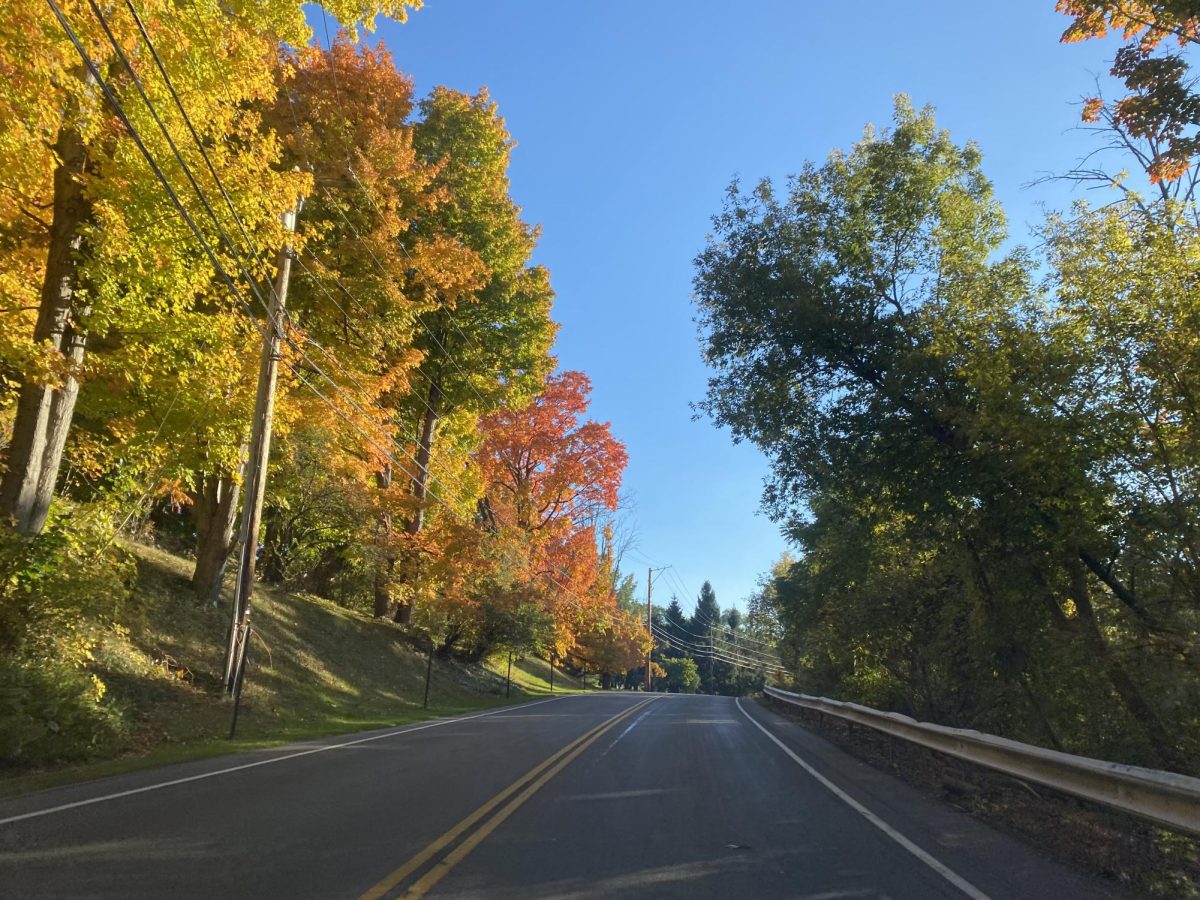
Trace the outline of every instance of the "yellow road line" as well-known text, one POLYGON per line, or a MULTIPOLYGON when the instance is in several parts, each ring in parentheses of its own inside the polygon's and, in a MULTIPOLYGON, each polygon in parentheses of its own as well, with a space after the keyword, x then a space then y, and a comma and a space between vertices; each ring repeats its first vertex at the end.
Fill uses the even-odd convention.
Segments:
POLYGON ((438 881, 519 806, 600 736, 620 722, 657 698, 648 698, 606 720, 557 751, 489 800, 363 894, 360 900, 378 900, 394 889, 479 822, 532 779, 538 779, 474 836, 441 861, 435 869, 415 884, 406 896, 421 897, 438 881), (426 882, 430 876, 440 872, 434 880, 426 882), (469 844, 465 853, 461 851, 469 844), (483 837, 475 838, 481 832, 483 837))
POLYGON ((605 733, 642 707, 659 698, 650 698, 607 722, 597 731, 559 760, 554 766, 543 774, 442 860, 413 886, 406 894, 406 898, 421 898, 443 878, 477 846, 535 793, 605 733))

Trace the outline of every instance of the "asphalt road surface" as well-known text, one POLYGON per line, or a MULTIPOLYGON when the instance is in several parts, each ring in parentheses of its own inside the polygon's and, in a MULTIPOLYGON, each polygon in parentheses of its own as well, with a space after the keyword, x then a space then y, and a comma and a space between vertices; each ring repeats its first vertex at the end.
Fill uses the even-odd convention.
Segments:
POLYGON ((723 898, 1092 898, 1115 896, 1109 886, 1056 865, 1033 850, 855 760, 810 733, 755 704, 722 697, 609 693, 563 697, 472 715, 122 776, 0 802, 0 897, 208 897, 723 898))

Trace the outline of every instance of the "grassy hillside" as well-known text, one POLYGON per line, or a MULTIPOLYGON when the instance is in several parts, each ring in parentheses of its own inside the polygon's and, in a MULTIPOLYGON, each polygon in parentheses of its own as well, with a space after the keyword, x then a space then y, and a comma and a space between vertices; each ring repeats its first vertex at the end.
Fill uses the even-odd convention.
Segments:
MULTIPOLYGON (((255 631, 236 740, 227 740, 231 703, 219 689, 228 611, 199 607, 188 587, 190 562, 152 547, 129 545, 138 562, 138 581, 133 598, 95 653, 94 670, 108 688, 106 701, 119 705, 130 728, 123 746, 116 757, 47 772, 22 773, 0 780, 1 795, 158 764, 330 734, 405 723, 427 717, 458 713, 549 694, 548 663, 539 659, 514 660, 511 699, 505 699, 505 656, 475 667, 435 659, 429 710, 422 710, 426 660, 391 623, 375 621, 314 596, 258 588, 253 615, 255 631)), ((555 693, 583 689, 577 681, 556 670, 555 693)))

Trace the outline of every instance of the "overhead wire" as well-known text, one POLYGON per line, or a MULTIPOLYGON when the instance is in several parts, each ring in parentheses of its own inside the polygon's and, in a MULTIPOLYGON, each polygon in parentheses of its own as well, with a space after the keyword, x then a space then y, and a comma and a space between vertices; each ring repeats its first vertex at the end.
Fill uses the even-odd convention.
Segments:
MULTIPOLYGON (((772 650, 777 650, 777 646, 774 642, 758 638, 735 631, 724 620, 714 622, 710 617, 704 614, 697 608, 692 616, 692 620, 715 631, 719 634, 726 633, 735 636, 739 640, 745 641, 772 650)), ((694 632, 688 632, 698 637, 694 632)))
POLYGON ((732 656, 715 652, 708 652, 707 648, 695 649, 666 635, 655 632, 654 637, 665 646, 676 649, 698 659, 706 658, 716 662, 721 662, 743 668, 769 672, 773 674, 789 674, 785 667, 741 657, 732 656))
MULTIPOLYGON (((672 623, 668 626, 655 625, 654 627, 666 632, 667 636, 684 643, 702 648, 706 653, 709 646, 721 652, 734 655, 740 655, 764 664, 773 666, 782 665, 782 661, 777 657, 734 644, 728 643, 718 643, 715 639, 711 644, 697 643, 678 636, 675 632, 678 626, 672 623)), ((707 640, 705 637, 700 640, 707 640)), ((684 632, 688 634, 694 633, 684 632)))
MULTIPOLYGON (((279 331, 278 323, 272 320, 269 307, 259 291, 255 280, 243 263, 242 258, 208 200, 148 94, 141 79, 112 30, 107 16, 95 0, 88 0, 89 5, 139 95, 204 209, 212 220, 220 239, 252 291, 264 307, 273 326, 279 331)), ((222 193, 240 225, 241 221, 212 164, 185 111, 183 115, 188 122, 188 126, 222 193)), ((182 104, 172 85, 168 83, 168 90, 175 98, 179 108, 183 110, 182 104)), ((249 235, 245 235, 252 253, 257 254, 249 235)), ((131 128, 133 123, 124 117, 125 125, 131 128)), ((148 39, 148 34, 143 30, 144 40, 148 39)), ((269 286, 274 297, 274 285, 269 286)), ((133 10, 132 4, 127 0, 128 7, 133 10)), ((165 175, 159 178, 165 182, 165 175)), ((155 51, 152 56, 159 58, 155 51)))
POLYGON ((694 645, 663 632, 658 626, 653 626, 652 631, 655 638, 661 641, 666 645, 686 652, 690 655, 727 663, 744 668, 770 671, 774 673, 786 673, 786 669, 780 665, 759 660, 748 657, 742 657, 718 651, 710 647, 694 645))
MULTIPOLYGON (((333 387, 334 391, 345 399, 371 422, 371 417, 332 377, 316 364, 285 330, 277 319, 271 316, 271 311, 265 299, 258 290, 256 282, 244 262, 241 254, 231 240, 194 176, 145 90, 123 50, 113 34, 105 16, 93 0, 88 0, 93 12, 99 20, 107 38, 129 72, 141 98, 147 107, 202 205, 212 220, 225 247, 267 314, 269 323, 276 333, 296 351, 301 359, 310 366, 333 387)), ((173 205, 197 240, 213 268, 224 283, 231 296, 236 299, 246 312, 250 313, 249 305, 181 200, 125 111, 122 105, 85 49, 71 25, 54 0, 48 0, 54 14, 104 95, 150 168, 162 185, 173 205)), ((190 134, 197 145, 212 177, 227 205, 252 255, 259 256, 258 252, 216 170, 203 147, 203 143, 190 119, 142 22, 130 0, 126 0, 126 4, 138 25, 139 31, 149 49, 175 103, 186 123, 190 134)), ((311 391, 403 473, 410 477, 416 477, 392 453, 378 443, 374 438, 352 419, 306 377, 298 366, 291 365, 293 372, 299 381, 307 386, 311 391)), ((594 613, 599 611, 614 624, 624 624, 621 620, 612 615, 610 611, 587 606, 579 596, 545 571, 537 573, 577 602, 571 603, 579 609, 594 613)), ((481 400, 486 401, 457 362, 433 333, 418 313, 417 318, 444 355, 463 375, 465 382, 481 400)), ((315 341, 310 342, 347 375, 344 368, 332 353, 315 341)), ((435 491, 429 489, 429 495, 453 514, 462 515, 435 491)), ((251 312, 249 317, 254 327, 264 339, 268 336, 251 312)), ((411 457, 410 453, 387 434, 384 439, 411 457)), ((334 204, 361 242, 361 237, 341 209, 334 204)), ((364 246, 377 265, 383 270, 381 262, 364 242, 364 246)), ((443 483, 441 478, 433 475, 426 470, 426 475, 439 484, 443 483)), ((357 303, 351 292, 335 279, 348 296, 357 303)), ((466 335, 454 320, 455 329, 466 339, 466 335)), ((405 257, 412 263, 412 257, 401 244, 405 257)), ((348 320, 349 316, 335 301, 335 305, 348 320)), ((447 307, 446 312, 449 318, 453 320, 452 314, 447 307)), ((330 296, 328 289, 318 285, 330 296)), ((270 290, 274 296, 274 286, 270 285, 270 290)), ((318 283, 319 279, 309 273, 318 283)), ((424 272, 418 272, 424 279, 424 272)), ((301 264, 302 269, 308 270, 301 264)))
MULTIPOLYGON (((767 648, 771 651, 775 651, 775 645, 770 642, 754 638, 748 635, 741 634, 730 628, 726 622, 713 623, 707 616, 701 615, 697 609, 691 618, 705 624, 716 634, 717 639, 729 641, 730 637, 740 641, 745 641, 767 648)), ((668 579, 678 588, 687 591, 687 587, 683 582, 681 577, 672 568, 668 570, 668 579)), ((686 633, 697 638, 706 639, 709 634, 699 634, 682 625, 675 625, 686 633)), ((768 650, 756 651, 765 654, 768 650)))

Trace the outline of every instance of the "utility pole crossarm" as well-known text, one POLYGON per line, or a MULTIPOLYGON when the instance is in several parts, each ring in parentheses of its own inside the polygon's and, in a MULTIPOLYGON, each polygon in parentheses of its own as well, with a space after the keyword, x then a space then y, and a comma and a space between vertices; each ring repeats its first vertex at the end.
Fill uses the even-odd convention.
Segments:
POLYGON ((655 572, 663 572, 671 566, 664 566, 656 570, 648 566, 647 591, 647 601, 646 624, 647 632, 651 637, 651 642, 647 651, 644 684, 644 690, 652 691, 652 672, 653 632, 652 609, 652 583, 655 572))

